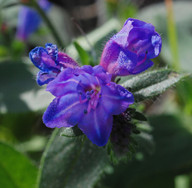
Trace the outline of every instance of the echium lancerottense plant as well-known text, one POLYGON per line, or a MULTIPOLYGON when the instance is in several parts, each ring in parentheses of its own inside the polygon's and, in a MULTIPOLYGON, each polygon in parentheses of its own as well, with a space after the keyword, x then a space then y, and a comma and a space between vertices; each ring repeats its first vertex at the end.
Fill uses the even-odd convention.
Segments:
POLYGON ((153 65, 151 59, 159 55, 161 48, 161 38, 152 25, 135 19, 128 19, 119 33, 113 36, 107 43, 103 51, 100 63, 101 64, 94 67, 88 65, 79 67, 77 63, 63 52, 59 52, 55 44, 46 44, 46 48, 37 47, 30 52, 30 58, 32 61, 40 70, 37 77, 37 81, 39 85, 47 84, 47 91, 51 92, 55 97, 47 109, 43 116, 43 121, 47 127, 53 128, 68 127, 72 127, 77 125, 80 130, 95 144, 99 146, 104 146, 107 142, 110 136, 112 129, 116 130, 115 126, 120 123, 114 123, 119 119, 117 118, 113 123, 113 115, 119 115, 124 116, 127 109, 134 101, 133 95, 123 87, 113 82, 114 78, 117 76, 122 76, 140 73, 153 65))

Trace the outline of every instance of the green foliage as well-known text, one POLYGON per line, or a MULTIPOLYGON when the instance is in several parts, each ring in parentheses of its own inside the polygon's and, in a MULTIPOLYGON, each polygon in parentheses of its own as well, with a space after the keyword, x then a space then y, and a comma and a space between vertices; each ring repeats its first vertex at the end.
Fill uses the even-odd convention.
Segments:
POLYGON ((28 139, 29 139, 33 132, 32 130, 34 130, 34 125, 38 124, 37 123, 37 121, 40 123, 38 120, 41 118, 41 115, 38 115, 32 112, 28 113, 11 113, 1 114, 0 117, 0 140, 3 140, 8 142, 9 143, 15 143, 24 141, 28 139), (1 131, 4 131, 4 136, 3 136, 1 131))
POLYGON ((182 82, 183 83, 178 84, 178 85, 176 89, 177 93, 176 94, 178 103, 180 104, 180 108, 183 109, 186 114, 191 115, 192 113, 192 86, 191 82, 192 84, 192 79, 191 77, 187 79, 182 82))
POLYGON ((13 40, 11 44, 12 54, 13 58, 20 58, 22 55, 26 47, 24 43, 20 41, 16 40, 14 40, 14 42, 13 40))
POLYGON ((64 129, 56 129, 53 133, 49 143, 45 151, 41 162, 39 175, 38 182, 38 188, 70 188, 74 187, 79 188, 91 188, 99 178, 103 172, 104 167, 105 169, 107 159, 107 155, 104 149, 96 146, 92 144, 89 140, 85 140, 85 137, 72 138, 60 136, 64 129))
POLYGON ((134 114, 133 118, 140 121, 147 121, 146 117, 141 113, 136 111, 134 114))
POLYGON ((192 184, 191 186, 190 177, 191 179, 190 175, 184 174, 185 175, 180 175, 175 177, 175 188, 191 188, 192 184))
POLYGON ((171 72, 171 70, 169 69, 162 69, 158 70, 146 72, 143 73, 132 77, 123 83, 122 86, 124 86, 126 88, 131 88, 131 91, 134 92, 138 91, 152 85, 160 82, 168 78, 168 77, 171 72))
POLYGON ((91 60, 90 57, 90 55, 80 46, 78 42, 74 41, 73 43, 77 51, 81 61, 82 65, 89 65, 91 60))
POLYGON ((167 89, 174 86, 177 82, 181 81, 184 78, 188 76, 185 74, 183 75, 173 75, 168 78, 168 79, 161 82, 157 84, 152 85, 144 89, 137 91, 139 92, 134 93, 135 101, 137 102, 147 99, 152 98, 160 94, 161 94, 167 89))
POLYGON ((61 132, 61 136, 72 137, 74 137, 82 135, 83 133, 76 125, 75 127, 67 128, 63 128, 63 131, 61 132))
MULTIPOLYGON (((142 187, 161 187, 159 186, 168 188, 173 187, 173 179, 176 175, 190 172, 192 169, 192 149, 191 151, 192 138, 191 134, 188 129, 183 126, 183 118, 177 115, 167 115, 153 116, 149 118, 150 123, 154 129, 153 133, 154 137, 156 148, 152 155, 144 155, 143 159, 138 160, 134 160, 125 165, 126 164, 121 164, 116 167, 115 168, 114 174, 106 176, 103 180, 103 184, 111 188, 122 187, 122 188, 129 187, 135 187, 133 188, 142 187)), ((191 124, 190 120, 187 124, 191 124)))
POLYGON ((180 69, 179 55, 178 46, 177 37, 177 33, 175 25, 174 13, 173 8, 173 3, 168 3, 170 2, 166 1, 165 2, 167 13, 167 32, 169 43, 171 54, 173 59, 172 66, 175 69, 173 70, 179 71, 180 69))
POLYGON ((0 142, 0 187, 5 188, 34 188, 36 182, 37 172, 37 168, 22 154, 15 150, 10 146, 6 144, 0 142))
POLYGON ((127 0, 124 0, 124 2, 119 3, 118 10, 118 14, 119 18, 123 21, 121 22, 125 22, 126 19, 130 17, 135 17, 137 12, 138 11, 136 6, 131 2, 129 1, 128 3, 127 0))
POLYGON ((1 109, 2 113, 3 111, 14 112, 23 111, 28 109, 27 105, 20 99, 20 95, 24 92, 29 90, 33 88, 36 84, 32 78, 33 77, 32 73, 28 70, 26 65, 22 63, 18 62, 14 62, 6 61, 0 64, 0 78, 1 92, 0 90, 1 97, 0 101, 1 109))
POLYGON ((105 2, 107 3, 107 9, 109 13, 110 18, 112 13, 112 15, 115 15, 121 20, 124 22, 127 18, 131 17, 135 17, 135 16, 137 12, 137 8, 134 3, 133 1, 129 0, 123 0, 119 1, 113 0, 114 1, 109 1, 105 2))
POLYGON ((8 56, 8 52, 6 47, 2 45, 0 47, 0 57, 4 57, 8 56))
POLYGON ((135 76, 127 80, 126 82, 122 83, 122 84, 125 88, 129 87, 132 92, 133 92, 134 96, 136 102, 139 102, 157 96, 162 93, 167 89, 174 86, 177 83, 183 79, 189 76, 189 74, 178 74, 167 69, 160 69, 162 70, 152 71, 135 76))
POLYGON ((28 64, 25 64, 22 60, 18 61, 8 61, 8 60, 0 63, 0 83, 1 87, 0 94, 0 113, 7 113, 5 112, 13 113, 17 113, 33 111, 37 111, 42 109, 48 106, 48 105, 51 100, 51 95, 43 89, 40 90, 36 83, 34 79, 34 74, 31 68, 28 64))

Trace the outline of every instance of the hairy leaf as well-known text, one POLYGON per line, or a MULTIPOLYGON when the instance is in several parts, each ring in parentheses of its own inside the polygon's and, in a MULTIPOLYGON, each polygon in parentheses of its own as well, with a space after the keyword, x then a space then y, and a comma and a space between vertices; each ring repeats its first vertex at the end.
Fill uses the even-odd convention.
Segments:
POLYGON ((188 76, 187 74, 180 74, 182 75, 176 74, 171 74, 168 79, 167 79, 155 84, 148 87, 140 90, 134 93, 135 101, 137 102, 142 101, 149 98, 152 98, 162 93, 169 88, 174 86, 174 85, 180 81, 184 78, 188 76))
POLYGON ((82 135, 83 133, 76 125, 75 127, 63 128, 63 130, 60 135, 63 136, 70 137, 74 137, 82 135))
POLYGON ((135 101, 138 102, 142 101, 146 99, 152 98, 162 93, 167 89, 174 86, 177 83, 183 79, 189 76, 189 74, 179 74, 171 71, 167 69, 160 69, 162 70, 158 70, 152 71, 135 76, 131 78, 122 84, 124 87, 129 88, 134 95, 135 101))
MULTIPOLYGON (((153 154, 149 155, 140 155, 140 159, 134 160, 130 163, 120 165, 115 167, 114 174, 104 177, 103 184, 111 188, 122 187, 142 187, 142 184, 147 187, 158 187, 158 181, 162 186, 160 187, 165 187, 161 181, 165 181, 166 177, 173 177, 176 175, 191 172, 192 168, 192 150, 190 149, 192 144, 191 127, 191 118, 189 122, 184 122, 184 118, 177 115, 165 115, 155 116, 149 117, 150 124, 154 127, 153 136, 154 134, 155 148, 153 154), (185 125, 184 127, 184 123, 188 123, 188 127, 185 125), (141 186, 135 186, 139 184, 141 186)), ((170 182, 170 180, 166 183, 170 182)))
POLYGON ((80 188, 91 188, 99 178, 103 171, 106 165, 107 157, 105 150, 94 145, 88 140, 83 136, 74 138, 64 137, 59 135, 64 131, 61 129, 56 129, 53 133, 49 143, 45 152, 42 159, 41 166, 39 174, 38 183, 38 188, 73 188, 71 187, 80 188))
POLYGON ((134 76, 126 81, 122 84, 125 88, 131 88, 131 91, 134 92, 135 92, 142 89, 152 85, 160 82, 168 78, 168 77, 171 72, 171 70, 167 69, 159 69, 161 70, 157 70, 148 72, 134 76))

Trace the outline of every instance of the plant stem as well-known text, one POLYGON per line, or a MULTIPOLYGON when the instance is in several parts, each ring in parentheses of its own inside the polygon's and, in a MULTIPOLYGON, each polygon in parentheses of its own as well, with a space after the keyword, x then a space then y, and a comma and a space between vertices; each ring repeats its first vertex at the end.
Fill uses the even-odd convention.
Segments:
POLYGON ((179 55, 178 50, 178 45, 176 29, 175 24, 173 10, 173 4, 172 0, 165 0, 165 3, 167 11, 167 17, 168 23, 167 21, 168 36, 170 48, 173 61, 172 63, 173 67, 176 71, 179 71, 180 69, 179 55))
POLYGON ((33 0, 32 3, 33 8, 35 8, 44 20, 48 27, 52 33, 52 34, 56 41, 59 46, 63 49, 65 46, 58 33, 48 17, 47 16, 46 14, 35 0, 33 0))

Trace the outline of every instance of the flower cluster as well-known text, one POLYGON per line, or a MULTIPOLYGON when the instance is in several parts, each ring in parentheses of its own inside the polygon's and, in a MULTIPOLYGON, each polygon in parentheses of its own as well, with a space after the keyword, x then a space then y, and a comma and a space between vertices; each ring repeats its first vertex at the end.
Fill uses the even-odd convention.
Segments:
POLYGON ((63 71, 51 82, 47 86, 47 90, 49 91, 56 97, 50 105, 44 115, 43 118, 44 123, 49 127, 53 128, 56 127, 71 127, 77 125, 87 136, 91 141, 99 146, 102 146, 106 144, 110 135, 112 127, 113 119, 113 115, 116 115, 126 110, 129 105, 133 103, 133 95, 121 86, 111 82, 111 75, 107 74, 106 73, 101 66, 97 66, 93 67, 89 66, 84 66, 78 69, 74 69, 68 68, 63 71))
POLYGON ((135 19, 128 19, 125 23, 121 31, 112 37, 107 43, 103 51, 100 63, 101 64, 94 67, 88 65, 79 67, 77 63, 63 52, 59 52, 55 44, 46 44, 45 48, 37 47, 30 52, 30 58, 36 67, 40 68, 40 71, 37 76, 37 81, 39 85, 47 84, 47 90, 55 96, 55 98, 49 106, 43 116, 43 121, 47 127, 53 128, 58 127, 72 127, 77 125, 82 132, 95 144, 99 146, 104 146, 108 141, 113 125, 113 116, 123 113, 134 101, 133 95, 123 87, 111 81, 117 76, 122 76, 140 73, 153 65, 151 59, 159 55, 161 48, 161 38, 152 25, 135 19))

